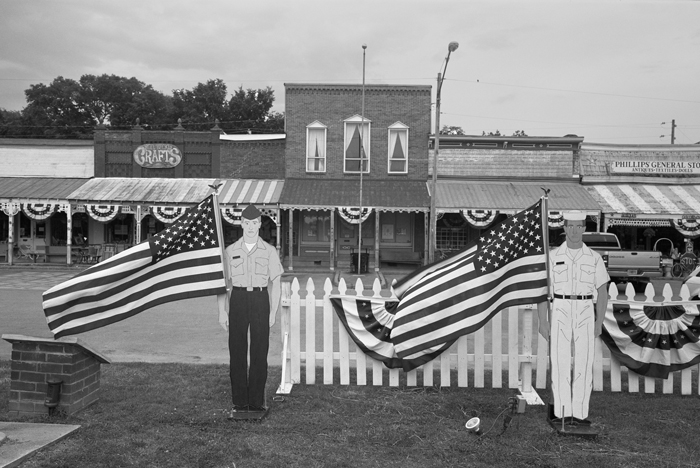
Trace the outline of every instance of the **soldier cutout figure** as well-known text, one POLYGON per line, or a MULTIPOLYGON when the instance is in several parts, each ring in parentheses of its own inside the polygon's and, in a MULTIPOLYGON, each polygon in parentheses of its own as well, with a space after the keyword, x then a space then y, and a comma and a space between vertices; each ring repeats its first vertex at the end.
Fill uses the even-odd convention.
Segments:
POLYGON ((610 279, 601 256, 583 243, 582 235, 585 230, 585 213, 578 211, 564 212, 565 243, 551 251, 549 256, 551 316, 546 303, 538 304, 539 333, 550 342, 551 386, 553 401, 550 405, 549 418, 551 425, 561 433, 569 432, 584 435, 597 432, 591 430, 588 418, 590 397, 592 389, 592 369, 594 354, 594 339, 602 333, 603 322, 608 300, 607 285, 610 279))

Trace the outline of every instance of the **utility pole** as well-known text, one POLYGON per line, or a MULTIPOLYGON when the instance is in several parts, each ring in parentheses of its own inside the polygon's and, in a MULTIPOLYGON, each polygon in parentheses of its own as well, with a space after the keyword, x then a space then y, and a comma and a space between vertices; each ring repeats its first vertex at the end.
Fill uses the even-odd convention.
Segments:
POLYGON ((675 141, 675 129, 676 125, 675 123, 675 119, 672 120, 671 129, 671 144, 673 145, 675 141))

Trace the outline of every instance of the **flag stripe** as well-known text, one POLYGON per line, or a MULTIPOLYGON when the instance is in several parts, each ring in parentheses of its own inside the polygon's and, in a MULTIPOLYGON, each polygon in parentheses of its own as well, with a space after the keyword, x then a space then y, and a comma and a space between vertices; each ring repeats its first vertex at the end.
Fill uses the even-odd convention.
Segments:
POLYGON ((545 236, 546 219, 542 215, 542 200, 531 207, 509 218, 482 235, 480 239, 464 249, 455 256, 442 261, 428 267, 399 284, 398 292, 400 299, 392 332, 392 341, 399 357, 406 358, 431 352, 435 347, 481 328, 501 309, 517 305, 537 303, 546 300, 547 290, 547 274, 545 236))
POLYGON ((112 257, 86 270, 73 278, 50 289, 43 294, 43 306, 49 328, 57 338, 94 329, 123 320, 156 305, 188 298, 224 294, 226 290, 222 259, 222 250, 219 241, 214 195, 210 196, 194 207, 189 208, 183 216, 160 232, 143 242, 112 257))
MULTIPOLYGON (((46 315, 50 317, 72 309, 80 309, 80 305, 87 305, 97 302, 103 303, 110 298, 121 297, 125 293, 134 295, 133 291, 145 288, 167 286, 165 280, 185 283, 191 279, 182 274, 187 270, 187 274, 205 274, 212 269, 205 267, 218 263, 218 256, 214 257, 179 258, 185 255, 176 257, 171 261, 163 261, 153 268, 145 269, 137 263, 133 270, 94 278, 84 284, 84 289, 76 291, 75 288, 61 297, 44 301, 44 308, 46 315)), ((219 271, 219 276, 223 279, 223 274, 219 271)))
POLYGON ((190 278, 182 277, 173 278, 167 281, 161 281, 156 284, 152 282, 145 283, 139 288, 133 288, 120 295, 107 294, 104 300, 99 300, 73 307, 63 313, 50 316, 48 322, 52 329, 70 321, 114 310, 119 311, 139 302, 144 298, 159 295, 171 294, 179 288, 180 290, 188 288, 194 291, 202 291, 203 295, 214 294, 208 291, 212 288, 217 289, 221 277, 217 272, 212 273, 201 273, 197 275, 197 281, 193 282, 190 278))
POLYGON ((163 295, 156 297, 149 301, 128 309, 119 314, 115 313, 107 315, 94 317, 89 319, 79 320, 68 323, 69 327, 60 327, 52 328, 55 338, 59 338, 63 336, 76 334, 95 329, 114 323, 118 322, 138 314, 143 311, 162 304, 179 300, 201 297, 213 294, 198 289, 194 291, 176 292, 172 292, 168 295, 163 295))

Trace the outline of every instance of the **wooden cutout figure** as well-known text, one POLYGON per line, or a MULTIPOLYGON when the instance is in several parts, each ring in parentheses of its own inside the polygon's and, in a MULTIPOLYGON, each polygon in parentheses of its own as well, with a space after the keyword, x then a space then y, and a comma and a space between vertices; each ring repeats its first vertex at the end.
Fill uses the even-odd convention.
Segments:
POLYGON ((250 205, 243 210, 240 218, 244 236, 225 249, 225 260, 228 264, 228 283, 231 289, 227 300, 219 298, 219 323, 229 334, 230 372, 233 406, 229 419, 261 419, 267 412, 265 405, 265 387, 267 376, 267 357, 269 346, 269 332, 275 321, 281 298, 281 276, 283 270, 276 248, 261 239, 259 235, 261 224, 261 213, 254 205, 250 205))
POLYGON ((592 370, 594 355, 594 339, 602 333, 603 321, 608 300, 607 285, 610 279, 601 256, 583 243, 582 235, 585 230, 585 213, 578 211, 564 212, 564 226, 566 242, 551 251, 549 257, 551 315, 547 303, 538 304, 539 333, 550 342, 551 384, 553 401, 549 416, 554 428, 581 427, 585 433, 590 425, 588 420, 589 404, 593 381, 592 370))

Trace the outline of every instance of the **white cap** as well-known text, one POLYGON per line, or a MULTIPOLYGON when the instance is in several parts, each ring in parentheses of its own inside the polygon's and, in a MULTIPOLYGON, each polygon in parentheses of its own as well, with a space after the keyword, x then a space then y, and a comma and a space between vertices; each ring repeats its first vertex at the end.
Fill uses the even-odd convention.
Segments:
POLYGON ((572 211, 567 211, 563 213, 563 216, 564 220, 573 221, 585 221, 586 215, 585 213, 579 210, 570 210, 572 211))

